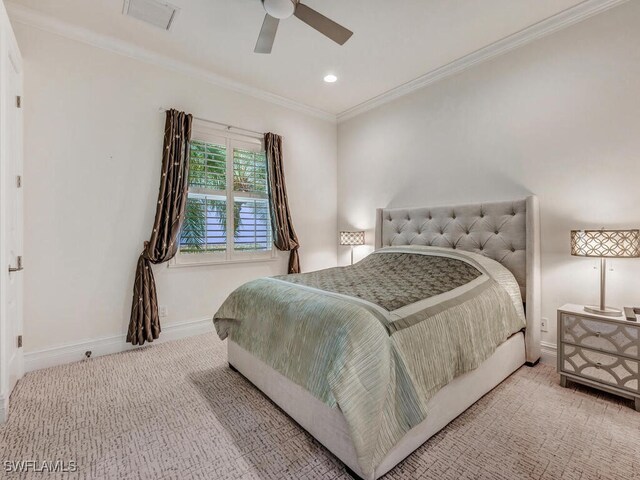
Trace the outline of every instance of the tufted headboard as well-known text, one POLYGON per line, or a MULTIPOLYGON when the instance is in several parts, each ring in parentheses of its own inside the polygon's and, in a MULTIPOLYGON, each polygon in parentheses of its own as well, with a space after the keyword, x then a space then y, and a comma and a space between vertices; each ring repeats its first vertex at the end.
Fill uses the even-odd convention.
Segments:
POLYGON ((403 245, 425 245, 460 249, 481 254, 498 261, 511 271, 519 284, 527 315, 527 362, 535 362, 540 356, 540 261, 538 201, 536 197, 531 196, 525 199, 497 202, 489 202, 454 206, 378 209, 376 217, 375 247, 403 245))

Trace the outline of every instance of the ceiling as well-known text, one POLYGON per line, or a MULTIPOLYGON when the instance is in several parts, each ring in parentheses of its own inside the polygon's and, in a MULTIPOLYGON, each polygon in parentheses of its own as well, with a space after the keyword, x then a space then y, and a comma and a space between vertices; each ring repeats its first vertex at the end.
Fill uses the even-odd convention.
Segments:
POLYGON ((265 15, 260 0, 167 0, 181 9, 169 33, 122 14, 123 0, 12 0, 14 4, 22 5, 58 20, 131 43, 150 51, 176 59, 244 84, 335 114, 340 113, 448 63, 582 2, 582 0, 336 0, 303 0, 306 4, 354 31, 354 35, 342 48, 295 18, 282 20, 271 56, 254 54, 253 49, 265 15), (339 76, 335 84, 324 84, 323 77, 330 72, 339 76))

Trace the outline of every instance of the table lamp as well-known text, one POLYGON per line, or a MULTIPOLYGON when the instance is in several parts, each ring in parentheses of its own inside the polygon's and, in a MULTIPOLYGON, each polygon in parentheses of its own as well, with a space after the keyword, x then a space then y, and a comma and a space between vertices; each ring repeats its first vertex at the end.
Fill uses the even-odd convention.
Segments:
POLYGON ((364 231, 357 231, 353 232, 347 231, 340 231, 340 245, 347 246, 351 246, 351 265, 353 265, 353 252, 354 246, 364 245, 364 231))
POLYGON ((618 309, 607 307, 605 302, 606 276, 606 258, 635 258, 640 256, 640 230, 607 230, 603 229, 597 230, 571 230, 571 255, 589 257, 600 257, 600 306, 584 306, 585 311, 607 316, 622 316, 622 311, 618 309))

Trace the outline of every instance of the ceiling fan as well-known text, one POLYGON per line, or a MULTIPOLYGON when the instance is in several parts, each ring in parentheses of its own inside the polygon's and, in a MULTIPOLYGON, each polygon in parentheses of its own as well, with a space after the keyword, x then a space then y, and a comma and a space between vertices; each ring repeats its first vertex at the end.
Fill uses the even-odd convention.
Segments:
POLYGON ((353 32, 331 20, 318 12, 303 4, 298 0, 261 0, 266 14, 254 51, 256 53, 260 53, 267 54, 271 53, 277 30, 280 20, 295 16, 299 19, 337 43, 343 45, 353 34, 353 32))

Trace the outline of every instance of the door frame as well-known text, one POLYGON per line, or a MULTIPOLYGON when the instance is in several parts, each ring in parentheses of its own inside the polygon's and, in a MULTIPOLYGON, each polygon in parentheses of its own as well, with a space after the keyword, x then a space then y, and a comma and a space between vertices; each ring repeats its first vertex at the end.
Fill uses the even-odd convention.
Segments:
MULTIPOLYGON (((22 203, 22 191, 8 188, 10 181, 16 181, 15 175, 23 175, 23 146, 22 105, 17 105, 17 96, 22 97, 23 67, 22 58, 4 4, 0 2, 0 423, 6 421, 8 414, 9 398, 14 386, 24 373, 23 349, 11 344, 18 341, 17 335, 22 335, 23 331, 22 321, 23 307, 23 272, 11 273, 20 277, 15 277, 18 300, 15 319, 8 318, 7 301, 9 278, 9 263, 16 261, 7 257, 7 223, 10 217, 7 208, 7 195, 17 192, 22 203), (16 137, 13 153, 8 151, 7 128, 8 122, 15 118, 16 122, 13 126, 13 132, 16 137), (8 171, 8 156, 14 154, 15 167, 8 171), (9 75, 16 75, 13 80, 9 75), (16 322, 10 326, 9 321, 16 322), (13 180, 7 176, 12 175, 13 180)), ((16 228, 18 232, 20 248, 23 249, 23 220, 19 213, 16 228)), ((23 212, 23 204, 19 203, 20 207, 23 212)))

